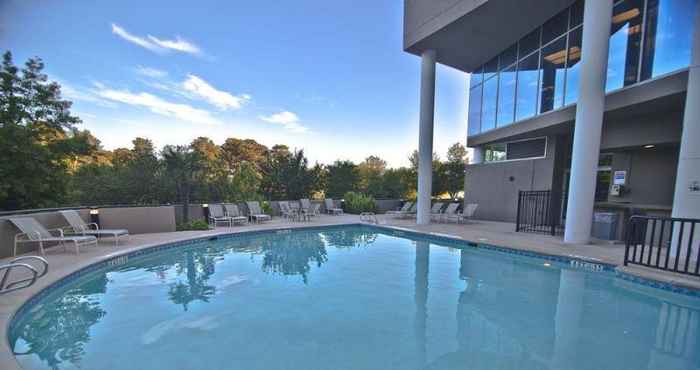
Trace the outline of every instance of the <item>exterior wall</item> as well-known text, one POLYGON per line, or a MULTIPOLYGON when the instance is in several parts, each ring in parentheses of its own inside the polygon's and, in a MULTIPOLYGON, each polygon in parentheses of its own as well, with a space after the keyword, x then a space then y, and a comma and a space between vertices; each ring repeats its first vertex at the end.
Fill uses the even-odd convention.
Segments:
POLYGON ((644 206, 672 207, 673 197, 678 159, 678 146, 634 150, 614 153, 612 171, 627 171, 627 188, 629 192, 619 197, 615 196, 609 196, 607 201, 644 206))

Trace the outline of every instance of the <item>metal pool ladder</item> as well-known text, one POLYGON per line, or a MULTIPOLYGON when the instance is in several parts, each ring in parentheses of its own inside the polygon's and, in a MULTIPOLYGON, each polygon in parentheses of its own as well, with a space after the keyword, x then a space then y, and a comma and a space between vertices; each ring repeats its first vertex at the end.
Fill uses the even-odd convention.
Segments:
POLYGON ((26 256, 17 258, 4 265, 0 265, 0 295, 32 286, 38 279, 44 276, 48 273, 49 267, 48 263, 44 258, 37 256, 26 256), (24 277, 15 279, 11 278, 13 273, 21 274, 21 276, 29 275, 29 277, 24 277), (39 268, 34 267, 30 262, 38 262, 39 268))

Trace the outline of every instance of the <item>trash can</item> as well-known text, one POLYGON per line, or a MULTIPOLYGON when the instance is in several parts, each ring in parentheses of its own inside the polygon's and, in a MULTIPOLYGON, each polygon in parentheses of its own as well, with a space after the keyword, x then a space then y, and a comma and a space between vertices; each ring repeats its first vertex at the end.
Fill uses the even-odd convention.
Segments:
POLYGON ((617 236, 618 214, 610 212, 594 212, 594 218, 592 228, 592 237, 603 240, 615 240, 617 236))

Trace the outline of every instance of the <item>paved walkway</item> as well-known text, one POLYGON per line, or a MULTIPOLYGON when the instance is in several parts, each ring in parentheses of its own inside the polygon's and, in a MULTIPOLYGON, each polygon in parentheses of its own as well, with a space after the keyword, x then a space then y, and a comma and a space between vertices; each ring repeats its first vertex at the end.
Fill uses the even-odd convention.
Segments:
MULTIPOLYGON (((81 268, 118 254, 162 244, 206 236, 253 230, 264 230, 293 227, 337 225, 360 222, 360 217, 352 215, 323 216, 311 222, 289 222, 276 217, 271 222, 204 231, 190 231, 133 235, 129 240, 116 247, 108 240, 95 247, 82 249, 78 256, 70 249, 65 253, 62 248, 48 249, 46 257, 50 265, 50 272, 32 287, 0 296, 0 369, 7 370, 16 370, 20 369, 9 347, 6 330, 10 319, 20 305, 42 289, 54 282, 81 268)), ((575 245, 565 245, 559 237, 532 234, 514 233, 514 224, 488 221, 474 221, 468 224, 435 224, 418 226, 413 219, 404 220, 382 215, 377 218, 381 226, 408 229, 421 232, 447 235, 469 241, 560 256, 571 257, 590 261, 621 265, 625 248, 619 244, 575 245)), ((700 290, 700 278, 693 278, 665 272, 661 272, 639 267, 617 267, 620 269, 639 276, 672 283, 700 290)), ((6 263, 9 259, 0 260, 0 265, 6 263)))

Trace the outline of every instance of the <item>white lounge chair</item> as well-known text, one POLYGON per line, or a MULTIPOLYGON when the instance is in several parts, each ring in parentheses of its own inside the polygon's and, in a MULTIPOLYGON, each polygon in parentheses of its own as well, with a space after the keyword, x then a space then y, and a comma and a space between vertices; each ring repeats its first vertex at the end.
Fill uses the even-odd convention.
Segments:
POLYGON ((280 213, 283 218, 290 219, 294 219, 298 216, 296 210, 292 209, 288 201, 279 201, 278 204, 280 209, 280 213))
POLYGON ((431 219, 439 219, 442 215, 442 208, 444 207, 444 203, 442 202, 437 202, 432 205, 430 213, 431 217, 431 219))
POLYGON ((233 221, 231 217, 225 215, 222 205, 218 204, 209 204, 209 212, 208 223, 215 227, 221 224, 228 225, 229 228, 233 225, 233 221))
POLYGON ((271 216, 263 213, 258 202, 256 201, 248 201, 246 203, 248 210, 248 215, 254 222, 258 222, 267 221, 271 220, 271 216))
POLYGON ((342 214, 344 213, 342 208, 335 207, 335 205, 333 199, 327 198, 324 200, 326 211, 326 213, 333 215, 337 215, 342 214))
POLYGON ((457 223, 465 222, 472 218, 474 214, 478 207, 478 204, 473 203, 471 204, 467 204, 464 208, 463 212, 459 213, 456 215, 451 218, 455 219, 457 223))
POLYGON ((248 222, 248 218, 242 215, 237 205, 233 204, 224 204, 224 207, 226 212, 226 216, 230 218, 232 223, 235 225, 238 224, 244 224, 248 222))
POLYGON ((12 218, 8 219, 22 232, 15 235, 14 242, 13 256, 16 256, 18 244, 25 243, 38 243, 39 249, 41 254, 45 256, 44 243, 58 243, 66 248, 66 243, 71 243, 75 245, 76 254, 79 254, 79 246, 90 245, 97 245, 97 238, 94 236, 84 236, 80 235, 66 236, 60 228, 48 230, 32 217, 22 217, 20 218, 12 218))
POLYGON ((459 207, 459 203, 450 203, 445 209, 443 213, 439 215, 438 222, 442 222, 449 221, 458 217, 458 215, 457 211, 459 207))
POLYGON ((301 210, 305 212, 309 210, 311 207, 311 203, 309 199, 303 198, 305 199, 300 199, 299 201, 301 208, 301 210))
POLYGON ((94 223, 86 223, 78 213, 76 210, 64 210, 59 212, 66 220, 70 226, 72 234, 85 235, 92 235, 99 239, 104 236, 110 236, 114 238, 115 246, 117 246, 121 237, 129 237, 129 231, 126 229, 100 229, 98 224, 94 223))
POLYGON ((414 203, 412 202, 405 202, 402 207, 398 210, 388 211, 385 213, 388 215, 402 215, 410 211, 414 203))
POLYGON ((417 202, 413 203, 412 203, 411 207, 407 210, 409 211, 403 212, 398 214, 398 217, 404 219, 416 217, 417 211, 417 202))

